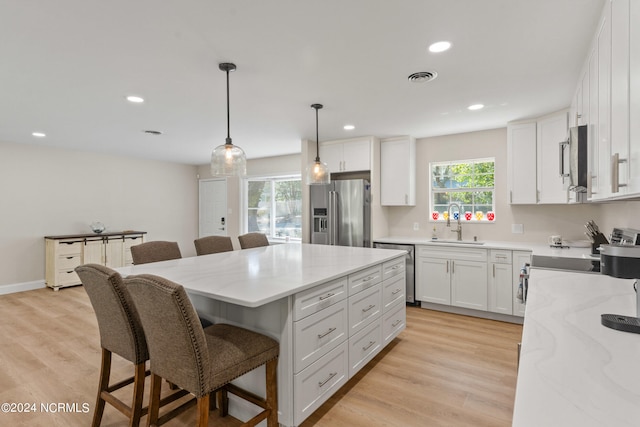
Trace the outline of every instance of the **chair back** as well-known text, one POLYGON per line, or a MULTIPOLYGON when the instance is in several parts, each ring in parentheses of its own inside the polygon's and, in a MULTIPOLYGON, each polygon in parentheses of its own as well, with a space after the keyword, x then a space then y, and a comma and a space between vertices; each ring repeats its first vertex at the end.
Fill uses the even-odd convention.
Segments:
POLYGON ((124 280, 138 310, 147 340, 150 359, 150 368, 153 373, 182 388, 200 397, 208 393, 209 377, 209 355, 204 332, 194 308, 182 286, 161 277, 146 274, 130 276, 124 280))
POLYGON ((242 249, 254 248, 256 247, 269 246, 269 242, 265 234, 261 233, 254 232, 238 236, 239 243, 242 249))
POLYGON ((234 250, 231 238, 227 236, 208 236, 194 240, 194 243, 196 250, 197 255, 202 255, 218 253, 223 252, 233 251, 234 250))
POLYGON ((149 358, 145 336, 139 316, 135 306, 120 274, 112 269, 96 264, 86 264, 79 266, 75 269, 88 295, 96 315, 99 329, 102 347, 136 364, 144 362, 149 358))
POLYGON ((131 250, 132 260, 134 265, 163 261, 182 258, 180 250, 177 242, 161 241, 153 241, 131 246, 131 250))

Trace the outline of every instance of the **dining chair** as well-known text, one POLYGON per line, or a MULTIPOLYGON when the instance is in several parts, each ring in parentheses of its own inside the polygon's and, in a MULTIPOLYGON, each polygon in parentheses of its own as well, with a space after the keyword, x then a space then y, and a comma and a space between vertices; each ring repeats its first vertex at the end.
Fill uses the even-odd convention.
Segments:
POLYGON ((196 249, 196 253, 198 256, 201 255, 212 254, 216 253, 232 251, 234 250, 231 238, 227 236, 207 236, 194 240, 194 244, 196 249))
POLYGON ((158 403, 163 378, 195 395, 197 402, 196 426, 207 427, 210 407, 214 407, 216 391, 220 391, 221 415, 226 415, 228 406, 227 391, 263 408, 261 412, 242 425, 253 426, 266 419, 269 427, 278 426, 277 401, 277 365, 279 353, 279 343, 270 337, 236 326, 219 323, 203 329, 183 286, 164 278, 152 275, 128 276, 125 280, 139 314, 147 340, 150 356, 151 386, 148 425, 160 425, 173 416, 173 411, 160 416, 158 403), (231 381, 265 364, 266 378, 266 397, 262 398, 233 385, 231 381))
POLYGON ((133 264, 136 265, 181 258, 182 256, 177 242, 161 241, 151 241, 132 246, 131 247, 131 252, 133 264))
MULTIPOLYGON (((150 374, 146 369, 146 362, 149 358, 148 348, 139 316, 120 274, 110 268, 96 264, 84 264, 75 269, 88 295, 96 316, 100 333, 101 355, 101 364, 97 396, 92 426, 96 427, 100 426, 106 402, 129 418, 129 427, 139 426, 140 418, 148 413, 148 407, 142 407, 145 377, 150 374), (110 386, 111 361, 113 352, 134 364, 134 375, 110 386), (133 383, 132 403, 128 405, 111 393, 133 383)), ((186 395, 187 391, 181 390, 171 395, 172 401, 186 395)), ((170 403, 166 398, 160 404, 170 403)))
POLYGON ((269 246, 269 242, 265 234, 261 233, 253 232, 242 235, 238 236, 239 244, 240 242, 241 249, 245 249, 265 246, 269 246))

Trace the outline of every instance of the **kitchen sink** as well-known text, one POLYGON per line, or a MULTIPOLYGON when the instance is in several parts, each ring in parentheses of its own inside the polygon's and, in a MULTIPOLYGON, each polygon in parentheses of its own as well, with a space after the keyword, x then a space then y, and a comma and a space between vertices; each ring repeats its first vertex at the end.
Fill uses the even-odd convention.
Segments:
POLYGON ((439 239, 437 240, 431 240, 432 243, 436 243, 457 244, 461 244, 478 245, 482 245, 485 243, 481 241, 465 240, 460 241, 453 239, 439 239))

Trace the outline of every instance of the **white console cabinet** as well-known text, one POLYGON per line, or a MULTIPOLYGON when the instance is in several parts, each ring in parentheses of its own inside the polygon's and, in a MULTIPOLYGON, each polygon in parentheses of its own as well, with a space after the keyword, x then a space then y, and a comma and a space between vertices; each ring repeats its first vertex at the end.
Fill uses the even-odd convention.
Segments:
POLYGON ((79 265, 91 263, 99 264, 114 268, 132 265, 132 260, 130 250, 131 246, 143 243, 146 232, 133 231, 98 234, 85 234, 50 236, 45 236, 45 282, 47 286, 57 290, 63 287, 78 285, 82 283, 74 270, 79 265))

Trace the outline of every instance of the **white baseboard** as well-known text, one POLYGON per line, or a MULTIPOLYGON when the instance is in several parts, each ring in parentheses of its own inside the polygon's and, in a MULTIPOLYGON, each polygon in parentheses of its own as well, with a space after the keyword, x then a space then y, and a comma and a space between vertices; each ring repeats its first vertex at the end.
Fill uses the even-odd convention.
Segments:
POLYGON ((44 280, 37 280, 37 281, 18 283, 16 284, 0 285, 0 295, 2 295, 20 292, 38 289, 45 287, 45 283, 44 280))

